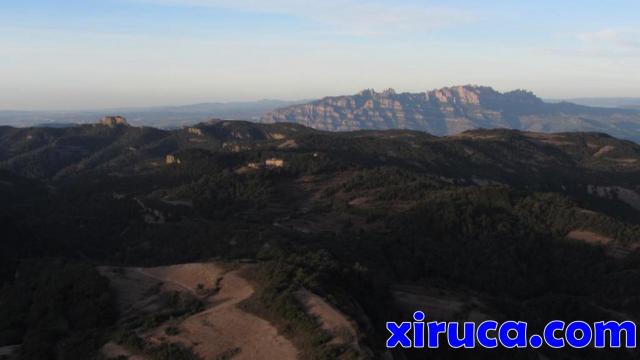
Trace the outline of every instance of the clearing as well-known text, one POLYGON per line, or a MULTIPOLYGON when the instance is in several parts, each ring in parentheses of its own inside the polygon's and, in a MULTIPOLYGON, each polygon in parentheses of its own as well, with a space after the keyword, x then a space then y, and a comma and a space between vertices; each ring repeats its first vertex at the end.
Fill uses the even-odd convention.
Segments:
MULTIPOLYGON (((147 330, 139 330, 138 335, 151 343, 159 344, 163 342, 176 343, 192 349, 195 354, 206 360, 223 358, 244 359, 297 359, 298 352, 291 342, 279 334, 276 328, 267 321, 240 309, 237 304, 253 295, 254 289, 239 273, 251 265, 243 265, 236 269, 227 269, 221 265, 210 263, 193 263, 188 264, 149 268, 117 268, 103 267, 99 269, 101 273, 110 278, 118 296, 120 308, 124 315, 140 312, 153 312, 158 306, 159 294, 174 291, 191 294, 205 304, 205 310, 191 315, 171 320, 157 327, 147 330), (174 329, 169 336, 165 330, 170 326, 174 329)), ((135 354, 111 341, 103 347, 102 351, 106 356, 124 355, 136 360, 146 359, 142 354, 135 354)))
POLYGON ((583 241, 590 244, 606 245, 612 242, 613 239, 590 231, 584 230, 572 230, 566 237, 574 240, 583 241))

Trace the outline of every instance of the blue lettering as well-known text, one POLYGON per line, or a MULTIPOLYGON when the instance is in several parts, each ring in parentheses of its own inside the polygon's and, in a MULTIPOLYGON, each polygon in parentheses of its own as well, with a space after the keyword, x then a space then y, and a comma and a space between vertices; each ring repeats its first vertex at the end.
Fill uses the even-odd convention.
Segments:
POLYGON ((546 326, 544 330, 544 336, 543 334, 544 339, 548 346, 552 348, 560 348, 564 347, 564 339, 555 337, 556 331, 562 331, 566 324, 562 321, 550 321, 546 326))
POLYGON ((586 322, 580 321, 576 321, 571 323, 567 326, 566 333, 566 340, 569 346, 576 348, 583 348, 589 345, 592 339, 592 331, 590 326, 586 322), (581 333, 579 339, 576 335, 577 331, 581 333))
POLYGON ((387 348, 395 348, 399 344, 404 348, 411 348, 411 339, 407 335, 411 328, 411 322, 404 322, 398 325, 397 323, 393 322, 387 322, 386 325, 387 329, 391 334, 386 344, 387 348))
POLYGON ((415 321, 417 321, 413 323, 413 330, 414 336, 413 340, 415 348, 424 348, 425 334, 425 325, 423 322, 425 318, 425 314, 420 311, 416 311, 413 316, 415 321))
POLYGON ((609 334, 609 340, 608 345, 612 348, 620 348, 622 341, 622 331, 625 335, 625 346, 628 348, 636 348, 636 324, 630 321, 626 321, 621 323, 613 321, 606 322, 603 321, 595 323, 594 335, 596 348, 604 348, 606 343, 605 339, 607 331, 609 334))
POLYGON ((527 324, 524 322, 507 321, 500 326, 498 335, 500 342, 504 347, 509 348, 526 348, 528 343, 527 342, 527 324), (511 333, 515 333, 514 337, 510 336, 511 333))
POLYGON ((431 322, 427 324, 428 328, 428 348, 439 348, 439 333, 446 333, 446 323, 442 322, 431 322))
POLYGON ((487 348, 496 348, 498 345, 498 340, 494 337, 489 337, 489 331, 495 332, 498 328, 498 323, 495 321, 484 321, 478 326, 477 337, 478 342, 482 347, 487 348))
POLYGON ((455 348, 475 348, 475 323, 469 322, 464 323, 462 339, 459 335, 459 323, 454 322, 448 324, 448 329, 447 333, 448 341, 450 347, 455 348))

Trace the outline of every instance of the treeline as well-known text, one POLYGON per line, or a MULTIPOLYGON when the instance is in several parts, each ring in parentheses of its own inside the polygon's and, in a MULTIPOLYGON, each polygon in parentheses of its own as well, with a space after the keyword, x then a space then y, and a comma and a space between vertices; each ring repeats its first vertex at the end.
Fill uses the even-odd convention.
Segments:
POLYGON ((20 359, 44 360, 49 359, 88 359, 93 357, 97 349, 103 344, 106 330, 115 322, 117 313, 114 298, 109 287, 109 281, 98 273, 93 266, 67 260, 45 259, 23 260, 12 281, 5 283, 0 293, 0 346, 21 344, 20 359))

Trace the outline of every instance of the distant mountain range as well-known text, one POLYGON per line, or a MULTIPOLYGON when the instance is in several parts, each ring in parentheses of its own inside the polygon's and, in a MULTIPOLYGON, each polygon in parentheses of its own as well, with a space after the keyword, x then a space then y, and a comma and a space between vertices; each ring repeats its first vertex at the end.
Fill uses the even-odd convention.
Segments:
POLYGON ((580 98, 567 101, 561 100, 543 100, 529 91, 519 90, 502 93, 489 87, 468 85, 443 88, 421 93, 397 93, 391 89, 380 92, 365 90, 355 95, 327 97, 315 101, 305 100, 297 101, 263 100, 251 102, 207 103, 179 106, 116 109, 64 112, 0 111, 0 125, 19 127, 35 126, 44 127, 66 127, 78 124, 92 123, 106 115, 122 115, 131 125, 171 129, 189 126, 212 119, 245 120, 267 123, 287 122, 300 124, 316 129, 333 131, 403 129, 425 131, 437 136, 457 134, 466 130, 482 128, 502 128, 542 132, 569 132, 574 131, 606 133, 616 137, 640 142, 640 99, 626 98, 580 98))
POLYGON ((98 119, 108 115, 120 115, 126 117, 131 124, 157 127, 162 128, 174 128, 191 125, 214 118, 252 120, 258 120, 265 113, 283 107, 307 102, 310 100, 293 101, 271 100, 259 100, 261 101, 217 103, 205 103, 181 106, 152 107, 138 108, 102 109, 82 111, 0 111, 0 125, 6 125, 18 127, 38 126, 51 127, 64 127, 76 124, 93 123, 98 119))
POLYGON ((555 103, 564 101, 586 106, 599 107, 619 108, 634 109, 640 109, 640 98, 622 97, 595 97, 591 98, 577 98, 558 100, 550 99, 544 101, 555 103))
POLYGON ((408 129, 425 131, 435 135, 450 135, 477 128, 505 128, 530 131, 550 132, 582 131, 607 133, 617 137, 640 141, 640 111, 632 109, 604 108, 590 107, 567 102, 547 103, 529 91, 519 90, 502 93, 489 87, 468 85, 444 88, 422 93, 397 93, 391 89, 381 92, 366 90, 351 96, 327 97, 310 103, 291 106, 271 112, 262 117, 264 123, 287 122, 296 123, 322 130, 343 131, 366 129, 408 129))

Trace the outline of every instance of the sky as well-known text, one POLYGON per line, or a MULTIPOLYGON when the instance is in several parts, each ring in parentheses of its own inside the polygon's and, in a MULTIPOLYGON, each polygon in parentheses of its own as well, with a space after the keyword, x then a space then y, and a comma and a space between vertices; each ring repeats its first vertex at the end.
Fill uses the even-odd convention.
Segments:
POLYGON ((640 97, 640 0, 535 0, 453 0, 447 1, 409 0, 0 0, 0 110, 70 110, 270 99, 296 100, 355 93, 366 88, 419 92, 446 86, 472 84, 491 86, 502 91, 525 88, 544 98, 607 97, 640 97))

